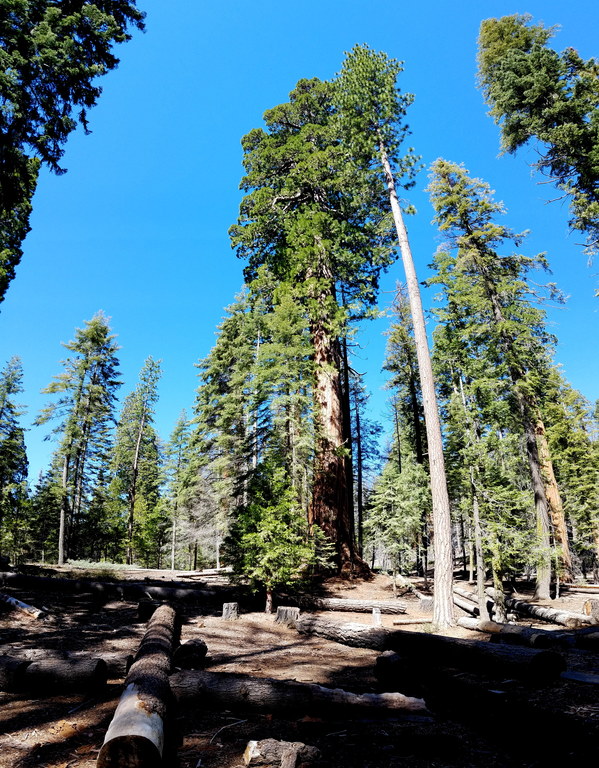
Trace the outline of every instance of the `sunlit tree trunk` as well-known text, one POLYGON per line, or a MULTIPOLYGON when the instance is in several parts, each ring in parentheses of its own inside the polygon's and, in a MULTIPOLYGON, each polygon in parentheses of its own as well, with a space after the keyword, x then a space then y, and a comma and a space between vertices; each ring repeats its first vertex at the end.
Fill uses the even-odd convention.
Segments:
POLYGON ((433 515, 434 552, 435 556, 433 614, 433 624, 439 628, 455 625, 453 602, 453 557, 451 517, 442 444, 441 430, 431 362, 419 287, 406 229, 397 196, 394 178, 385 149, 381 142, 380 154, 386 180, 405 273, 415 339, 422 394, 428 446, 433 515))

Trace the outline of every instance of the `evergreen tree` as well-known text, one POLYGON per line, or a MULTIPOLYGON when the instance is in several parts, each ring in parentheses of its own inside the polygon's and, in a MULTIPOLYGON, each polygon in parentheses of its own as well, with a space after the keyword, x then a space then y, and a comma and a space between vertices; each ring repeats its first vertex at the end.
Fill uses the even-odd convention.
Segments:
POLYGON ((359 172, 340 139, 335 113, 335 86, 315 79, 299 81, 288 102, 265 112, 266 130, 256 129, 243 138, 245 175, 241 187, 248 193, 241 203, 239 223, 231 228, 232 241, 238 256, 249 260, 245 279, 253 281, 260 266, 266 266, 274 279, 293 286, 296 300, 304 307, 311 339, 315 381, 314 389, 317 444, 309 514, 311 522, 320 526, 337 548, 336 565, 343 570, 361 566, 353 542, 353 517, 351 509, 347 408, 343 405, 341 376, 342 352, 340 343, 350 317, 362 316, 375 298, 380 270, 391 263, 388 227, 381 212, 381 191, 371 186, 359 172))
POLYGON ((583 60, 572 47, 559 54, 547 45, 554 30, 530 23, 530 15, 515 14, 497 19, 491 18, 482 22, 479 37, 479 80, 491 114, 501 126, 501 139, 503 150, 512 153, 530 141, 535 140, 540 157, 536 167, 551 179, 571 202, 571 228, 586 233, 588 250, 593 253, 599 249, 599 62, 595 59, 583 60))
POLYGON ((246 578, 254 588, 263 588, 266 594, 265 613, 272 613, 273 591, 277 588, 297 584, 311 575, 315 566, 328 566, 332 547, 326 543, 320 529, 310 530, 305 517, 298 504, 296 495, 283 468, 274 466, 267 459, 252 477, 251 502, 236 518, 226 543, 226 556, 237 574, 246 578))
POLYGON ((94 83, 95 78, 114 69, 119 62, 112 52, 113 45, 130 39, 128 27, 143 28, 143 15, 135 6, 134 0, 72 0, 65 2, 50 0, 0 0, 0 91, 2 102, 0 113, 0 302, 4 295, 22 255, 21 243, 29 230, 29 218, 40 166, 44 164, 57 173, 63 173, 60 162, 68 135, 80 124, 88 131, 87 110, 94 106, 102 90, 94 83))
POLYGON ((397 193, 397 180, 408 177, 403 186, 410 186, 417 159, 410 147, 404 156, 399 155, 401 144, 408 134, 405 114, 414 97, 398 92, 396 81, 401 69, 399 62, 388 58, 386 54, 374 52, 366 46, 356 46, 347 56, 337 83, 337 98, 340 105, 341 125, 346 145, 350 148, 355 165, 380 188, 386 185, 405 272, 415 338, 427 433, 432 496, 435 561, 434 624, 441 629, 454 623, 452 586, 453 576, 453 559, 450 510, 445 471, 440 424, 420 291, 406 229, 397 193))
POLYGON ((368 502, 367 517, 365 525, 367 539, 375 549, 379 550, 379 556, 383 555, 389 558, 394 577, 397 572, 409 573, 414 564, 412 556, 420 544, 422 519, 423 513, 430 513, 431 506, 429 477, 424 467, 416 462, 412 452, 404 453, 401 464, 401 470, 394 454, 397 449, 397 443, 393 441, 388 459, 375 482, 368 502))
POLYGON ((349 376, 349 382, 352 431, 352 465, 354 473, 355 523, 357 544, 360 557, 364 557, 364 532, 365 506, 374 474, 379 468, 381 459, 378 441, 382 431, 381 425, 370 418, 368 414, 368 407, 369 395, 363 381, 362 376, 352 369, 349 376))
POLYGON ((23 374, 21 360, 14 356, 0 373, 0 554, 5 552, 11 554, 13 561, 21 553, 20 530, 23 526, 27 496, 27 482, 28 464, 24 439, 24 430, 18 421, 23 412, 22 408, 14 399, 23 390, 22 383, 23 374))
MULTIPOLYGON (((489 396, 488 377, 492 377, 495 397, 510 400, 510 414, 517 419, 524 442, 536 507, 539 551, 537 570, 537 595, 548 599, 550 580, 550 526, 552 517, 556 536, 561 547, 564 567, 570 569, 568 541, 559 494, 554 478, 540 407, 542 387, 550 366, 552 338, 545 329, 543 312, 531 303, 526 278, 528 270, 545 264, 544 258, 499 252, 522 240, 503 225, 495 223, 494 219, 502 210, 502 206, 494 201, 489 186, 477 179, 471 179, 462 167, 440 159, 434 164, 430 191, 438 225, 448 243, 437 252, 434 265, 439 275, 429 281, 443 287, 445 307, 437 313, 448 328, 444 342, 453 357, 453 375, 472 388, 479 387, 479 399, 489 396)), ((470 432, 485 431, 487 422, 479 422, 475 414, 470 420, 470 432)))
POLYGON ((179 522, 186 500, 186 489, 185 485, 190 448, 190 424, 184 410, 180 416, 165 447, 165 467, 166 487, 164 499, 171 522, 171 541, 170 564, 171 569, 175 570, 177 558, 177 548, 179 532, 179 522))
POLYGON ((55 456, 61 465, 61 505, 58 548, 58 563, 63 564, 69 553, 75 553, 81 542, 81 526, 85 515, 87 501, 104 461, 109 442, 117 390, 121 383, 118 377, 117 347, 105 316, 100 312, 87 322, 85 328, 76 330, 75 340, 63 345, 74 354, 63 362, 64 370, 43 392, 58 395, 58 399, 45 408, 35 421, 39 425, 55 420, 59 422, 52 434, 60 436, 60 443, 55 456))
POLYGON ((120 507, 126 518, 126 558, 128 564, 133 564, 136 554, 147 563, 160 561, 160 548, 164 538, 165 521, 163 513, 159 508, 161 478, 160 473, 160 449, 157 435, 153 427, 154 407, 158 399, 158 383, 161 373, 160 362, 148 356, 140 373, 136 388, 125 399, 119 421, 117 425, 113 459, 113 472, 112 491, 116 499, 120 500, 120 507))

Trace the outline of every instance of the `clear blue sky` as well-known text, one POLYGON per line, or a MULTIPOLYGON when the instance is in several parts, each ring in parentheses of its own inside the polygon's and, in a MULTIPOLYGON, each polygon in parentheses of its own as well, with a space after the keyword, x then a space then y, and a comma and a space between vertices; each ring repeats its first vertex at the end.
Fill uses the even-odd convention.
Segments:
MULTIPOLYGON (((119 48, 120 67, 101 81, 104 93, 90 116, 91 137, 78 132, 69 139, 64 161, 69 173, 61 177, 42 172, 23 260, 0 311, 0 365, 15 353, 23 358, 26 390, 22 398, 29 424, 49 397, 39 393, 61 370, 65 342, 100 308, 108 315, 121 347, 122 396, 131 390, 146 356, 162 359, 164 372, 155 424, 166 440, 182 408, 191 409, 198 378, 194 364, 210 350, 224 309, 242 285, 242 266, 229 247, 227 231, 238 215, 242 135, 260 125, 263 111, 285 100, 297 80, 304 77, 330 78, 340 69, 344 52, 363 42, 405 62, 400 88, 417 96, 410 113, 411 141, 427 166, 438 156, 465 164, 471 174, 487 179, 509 211, 505 221, 516 231, 532 230, 522 250, 547 252, 557 284, 570 296, 567 307, 549 311, 551 328, 559 340, 557 357, 571 383, 592 400, 599 398, 599 358, 597 351, 599 300, 593 298, 599 264, 589 268, 575 237, 567 233, 567 205, 545 202, 555 191, 537 184, 529 165, 535 156, 498 157, 499 135, 475 86, 476 36, 482 18, 527 12, 548 25, 561 25, 552 44, 559 50, 572 45, 585 57, 598 56, 599 5, 596 0, 515 2, 441 1, 371 4, 357 0, 306 0, 292 4, 271 1, 208 3, 195 0, 139 0, 139 6, 147 12, 147 31, 119 48)), ((421 280, 438 242, 431 220, 424 170, 410 196, 419 213, 407 223, 421 280)), ((362 329, 359 369, 367 372, 375 410, 384 420, 386 393, 381 390, 385 321, 379 320, 362 329)), ((32 428, 27 434, 32 480, 47 464, 53 445, 42 441, 47 429, 32 428)), ((398 262, 383 280, 382 305, 389 302, 394 284, 404 276, 398 262)), ((425 304, 430 306, 433 293, 425 292, 425 304)))

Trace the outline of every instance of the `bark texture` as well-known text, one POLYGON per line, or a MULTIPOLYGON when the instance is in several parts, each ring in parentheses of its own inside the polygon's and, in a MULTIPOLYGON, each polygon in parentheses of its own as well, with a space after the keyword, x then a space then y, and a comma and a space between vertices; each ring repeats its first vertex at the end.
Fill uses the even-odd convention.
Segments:
POLYGON ((363 712, 373 709, 395 713, 399 711, 426 712, 426 706, 421 699, 407 697, 399 693, 375 694, 357 694, 340 689, 331 689, 319 685, 254 677, 241 674, 196 671, 177 673, 171 676, 171 687, 174 695, 180 704, 190 705, 196 702, 206 706, 278 713, 296 713, 363 712))
POLYGON ((314 598, 305 603, 316 610, 338 611, 366 613, 371 613, 374 608, 380 609, 381 613, 390 614, 405 614, 407 608, 406 603, 396 600, 387 601, 379 600, 366 600, 333 598, 314 598))
POLYGON ((173 608, 163 604, 154 613, 150 620, 132 666, 125 681, 125 688, 105 737, 97 762, 97 768, 158 768, 162 763, 162 755, 164 744, 164 722, 170 695, 168 675, 171 669, 171 655, 178 636, 176 614, 173 608))

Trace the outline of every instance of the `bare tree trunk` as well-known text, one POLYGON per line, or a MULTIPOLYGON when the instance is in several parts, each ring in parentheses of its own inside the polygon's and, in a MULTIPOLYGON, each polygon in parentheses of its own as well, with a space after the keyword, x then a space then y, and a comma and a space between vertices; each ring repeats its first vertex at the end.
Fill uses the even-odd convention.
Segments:
MULTIPOLYGON (((490 618, 485 595, 485 570, 482 541, 482 532, 478 497, 475 490, 473 490, 473 518, 475 542, 476 573, 477 593, 479 604, 481 621, 488 621, 490 618)), ((471 469, 471 478, 473 473, 471 469)))
POLYGON ((68 492, 68 480, 69 456, 67 451, 64 458, 62 477, 62 492, 60 510, 58 542, 58 565, 64 565, 65 561, 65 551, 66 525, 69 511, 68 492))
POLYGON ((380 143, 381 160, 385 174, 395 224, 405 272, 415 339, 425 418, 428 446, 433 514, 433 527, 435 560, 434 581, 433 623, 438 629, 455 625, 452 591, 453 579, 453 562, 451 516, 444 461, 440 423, 432 369, 420 292, 406 229, 397 196, 394 179, 384 145, 380 143))
POLYGON ((359 407, 356 402, 356 418, 357 468, 357 536, 358 554, 363 558, 363 461, 362 450, 361 425, 359 407))
POLYGON ((538 416, 536 427, 536 435, 542 474, 544 481, 546 495, 556 540, 561 550, 560 557, 564 577, 568 581, 573 578, 573 568, 567 528, 561 497, 555 475, 549 447, 547 440, 544 423, 538 416))
POLYGON ((146 415, 144 411, 140 422, 135 449, 134 458, 132 465, 132 479, 129 491, 128 537, 127 544, 127 564, 133 564, 133 542, 134 520, 134 514, 139 466, 139 459, 146 415))

